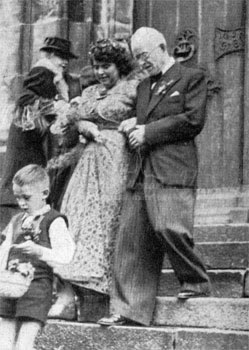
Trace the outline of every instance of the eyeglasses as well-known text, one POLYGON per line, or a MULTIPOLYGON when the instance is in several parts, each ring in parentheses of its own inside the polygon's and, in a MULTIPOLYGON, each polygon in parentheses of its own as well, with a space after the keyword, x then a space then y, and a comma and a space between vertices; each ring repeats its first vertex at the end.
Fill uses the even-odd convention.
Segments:
POLYGON ((153 52, 158 48, 160 47, 158 46, 154 47, 150 52, 143 52, 135 56, 136 60, 138 60, 147 61, 153 52))

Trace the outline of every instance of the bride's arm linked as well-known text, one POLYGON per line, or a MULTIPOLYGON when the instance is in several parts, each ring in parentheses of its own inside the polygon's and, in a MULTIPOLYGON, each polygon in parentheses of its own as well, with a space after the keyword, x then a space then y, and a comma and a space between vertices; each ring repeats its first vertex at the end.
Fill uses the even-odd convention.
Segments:
POLYGON ((76 125, 79 133, 84 137, 90 140, 101 143, 103 141, 101 136, 101 132, 99 130, 97 125, 93 122, 85 119, 89 119, 91 116, 92 109, 88 108, 89 101, 87 97, 87 92, 83 92, 82 96, 76 98, 71 101, 71 109, 72 113, 74 116, 76 125))

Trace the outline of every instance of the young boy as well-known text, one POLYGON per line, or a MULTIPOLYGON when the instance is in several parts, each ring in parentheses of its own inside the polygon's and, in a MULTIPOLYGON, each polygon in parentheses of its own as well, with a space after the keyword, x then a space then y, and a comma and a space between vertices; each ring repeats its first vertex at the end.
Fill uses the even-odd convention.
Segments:
POLYGON ((13 193, 22 212, 14 216, 5 230, 13 230, 13 244, 10 250, 8 259, 7 268, 13 260, 19 259, 19 263, 26 262, 30 262, 35 269, 34 277, 28 290, 20 299, 0 299, 0 316, 2 319, 0 322, 0 330, 1 348, 5 350, 32 350, 38 331, 42 328, 46 321, 48 312, 52 304, 52 292, 53 268, 61 264, 66 264, 70 262, 73 256, 75 247, 67 228, 67 218, 53 209, 46 203, 49 193, 49 178, 45 169, 38 165, 31 164, 24 167, 17 172, 13 179, 13 193))

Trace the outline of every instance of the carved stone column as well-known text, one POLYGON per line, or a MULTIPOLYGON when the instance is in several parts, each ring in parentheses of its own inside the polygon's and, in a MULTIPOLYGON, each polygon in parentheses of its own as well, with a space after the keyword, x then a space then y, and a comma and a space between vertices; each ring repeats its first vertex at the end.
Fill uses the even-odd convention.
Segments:
POLYGON ((244 116, 243 135, 244 133, 243 142, 243 176, 242 181, 241 192, 238 205, 248 208, 249 206, 249 3, 245 2, 246 9, 245 10, 245 14, 246 18, 245 23, 245 36, 244 71, 244 116))
POLYGON ((19 78, 22 72, 22 67, 20 53, 20 41, 24 27, 23 22, 23 1, 18 1, 10 0, 8 1, 0 0, 0 11, 1 15, 0 22, 0 36, 1 40, 0 61, 1 62, 0 69, 0 139, 3 143, 6 139, 8 134, 8 129, 10 122, 10 116, 14 105, 14 101, 19 78))
POLYGON ((133 12, 134 0, 125 0, 127 1, 119 0, 95 0, 95 3, 98 3, 99 19, 99 23, 95 27, 95 38, 103 38, 110 37, 116 35, 129 35, 132 33, 133 25, 133 12))
MULTIPOLYGON (((0 0, 0 11, 1 15, 0 22, 0 47, 1 45, 0 55, 0 140, 3 146, 8 136, 8 130, 11 120, 13 108, 21 86, 23 77, 29 70, 31 66, 37 59, 42 42, 46 36, 57 35, 67 38, 67 0, 7 0, 0 0)), ((5 152, 3 147, 0 151, 5 152)))
POLYGON ((243 186, 249 185, 249 6, 246 2, 246 17, 245 40, 245 57, 244 80, 244 135, 243 156, 243 186))

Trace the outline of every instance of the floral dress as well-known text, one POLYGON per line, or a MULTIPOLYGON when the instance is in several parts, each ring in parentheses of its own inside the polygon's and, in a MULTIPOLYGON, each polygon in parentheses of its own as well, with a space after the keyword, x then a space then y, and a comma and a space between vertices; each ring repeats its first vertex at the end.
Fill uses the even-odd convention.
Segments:
POLYGON ((61 212, 65 214, 69 220, 70 229, 76 244, 76 251, 72 263, 64 267, 59 273, 62 277, 86 288, 109 295, 111 279, 111 271, 114 249, 115 238, 119 227, 119 218, 126 180, 129 154, 125 136, 116 129, 123 120, 133 117, 138 80, 133 80, 121 80, 112 88, 103 93, 100 85, 93 85, 83 91, 80 104, 78 108, 78 119, 92 121, 98 126, 104 141, 100 143, 92 141, 87 143, 71 178, 62 202, 61 212))

